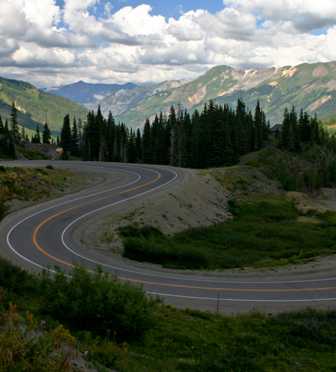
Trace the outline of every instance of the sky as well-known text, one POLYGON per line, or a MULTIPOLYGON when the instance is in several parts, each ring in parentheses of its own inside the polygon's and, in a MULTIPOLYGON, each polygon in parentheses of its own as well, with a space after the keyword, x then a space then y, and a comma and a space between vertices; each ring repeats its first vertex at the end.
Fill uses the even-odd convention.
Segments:
POLYGON ((336 0, 330 0, 146 0, 0 0, 0 76, 30 81, 40 87, 51 87, 82 80, 90 82, 120 83, 125 82, 157 82, 166 80, 195 78, 215 65, 227 65, 237 68, 251 68, 278 67, 303 63, 336 61, 336 0))

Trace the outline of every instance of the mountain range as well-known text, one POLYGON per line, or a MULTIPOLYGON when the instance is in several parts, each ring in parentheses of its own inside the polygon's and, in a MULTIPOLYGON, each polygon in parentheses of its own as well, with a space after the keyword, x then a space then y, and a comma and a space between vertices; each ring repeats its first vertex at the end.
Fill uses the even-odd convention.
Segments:
POLYGON ((218 103, 235 105, 238 98, 242 98, 249 108, 253 108, 259 99, 272 125, 281 122, 284 109, 294 105, 298 109, 303 109, 325 121, 336 124, 336 61, 327 63, 303 64, 296 66, 287 66, 279 68, 251 69, 236 69, 226 66, 219 66, 215 67, 193 81, 177 80, 154 84, 92 84, 81 81, 73 84, 51 89, 47 92, 39 90, 30 84, 13 80, 0 79, 0 113, 8 113, 10 103, 15 101, 20 111, 20 116, 25 125, 31 128, 35 126, 36 122, 43 123, 46 119, 46 111, 48 122, 55 131, 59 130, 64 115, 69 112, 79 112, 84 116, 87 109, 95 109, 100 105, 105 116, 110 110, 117 119, 132 127, 142 127, 146 118, 153 118, 156 113, 162 112, 167 113, 172 105, 187 109, 191 111, 201 108, 211 99, 218 103))
POLYGON ((47 121, 54 134, 58 133, 61 127, 65 115, 68 114, 78 117, 84 118, 87 112, 86 108, 79 104, 70 100, 47 93, 26 82, 10 79, 0 78, 0 114, 4 120, 10 117, 11 106, 14 101, 18 110, 18 120, 20 124, 31 130, 35 130, 36 125, 42 125, 47 121))
POLYGON ((132 83, 120 84, 93 84, 87 83, 83 81, 80 81, 75 83, 47 90, 48 92, 58 96, 60 96, 78 103, 84 105, 91 107, 96 103, 103 100, 106 97, 120 90, 124 90, 126 91, 131 90, 137 88, 137 85, 132 83))
POLYGON ((272 124, 281 122, 284 110, 294 105, 299 109, 303 109, 312 114, 317 114, 320 119, 329 120, 336 117, 336 62, 331 63, 305 64, 293 67, 289 66, 280 68, 239 70, 224 66, 215 67, 195 80, 182 85, 176 88, 169 89, 146 97, 137 104, 118 116, 118 119, 132 126, 136 126, 159 111, 167 112, 172 105, 179 105, 191 111, 197 109, 201 110, 206 102, 211 99, 218 103, 235 105, 238 98, 242 98, 249 108, 254 108, 258 99, 272 124))
POLYGON ((238 98, 242 98, 250 109, 254 107, 259 99, 272 125, 281 122, 284 110, 294 105, 299 109, 303 109, 312 114, 317 114, 320 119, 327 121, 336 118, 336 62, 329 63, 303 64, 296 66, 287 66, 279 68, 251 69, 235 69, 228 66, 218 66, 213 68, 193 81, 168 81, 160 84, 140 85, 125 88, 121 87, 100 100, 85 105, 91 108, 101 105, 103 113, 106 114, 110 111, 120 120, 132 127, 141 127, 147 118, 151 118, 160 111, 167 113, 172 105, 181 107, 192 111, 196 109, 201 110, 205 104, 211 99, 218 103, 235 105, 238 98))

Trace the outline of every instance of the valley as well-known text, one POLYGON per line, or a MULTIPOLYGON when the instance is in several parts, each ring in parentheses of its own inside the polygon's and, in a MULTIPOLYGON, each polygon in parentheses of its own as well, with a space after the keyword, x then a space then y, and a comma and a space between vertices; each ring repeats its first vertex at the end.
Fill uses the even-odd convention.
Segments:
POLYGON ((202 110, 204 105, 211 99, 216 103, 234 105, 238 98, 242 99, 251 110, 259 100, 272 126, 278 124, 281 120, 285 108, 293 105, 313 115, 317 115, 322 120, 328 123, 335 115, 336 83, 336 62, 324 63, 306 64, 290 67, 242 70, 232 68, 228 66, 216 66, 201 76, 192 81, 174 80, 160 83, 142 84, 127 83, 123 84, 97 84, 80 82, 46 90, 40 90, 27 83, 17 81, 2 79, 0 94, 0 112, 5 118, 9 116, 10 107, 13 101, 17 103, 21 123, 27 128, 35 130, 36 124, 44 124, 47 120, 55 134, 59 134, 64 116, 68 113, 77 118, 84 119, 88 110, 96 110, 100 104, 103 113, 106 117, 110 111, 117 120, 124 123, 133 128, 142 128, 147 118, 154 119, 155 114, 163 113, 168 114, 171 106, 180 107, 189 111, 202 110))

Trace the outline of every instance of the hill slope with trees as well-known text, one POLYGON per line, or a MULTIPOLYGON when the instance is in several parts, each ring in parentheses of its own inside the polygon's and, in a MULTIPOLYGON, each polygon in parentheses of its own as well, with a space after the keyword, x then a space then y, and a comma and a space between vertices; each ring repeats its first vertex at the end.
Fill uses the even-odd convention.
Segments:
MULTIPOLYGON (((133 127, 141 127, 147 118, 153 118, 156 112, 161 111, 167 114, 173 104, 176 108, 179 104, 182 109, 187 109, 192 112, 196 109, 201 110, 204 104, 211 99, 220 104, 228 104, 233 105, 240 97, 250 108, 254 107, 259 100, 272 125, 281 122, 284 109, 292 105, 302 108, 310 114, 317 114, 321 120, 327 120, 335 116, 336 82, 336 61, 327 63, 305 64, 292 67, 288 66, 280 68, 254 69, 244 70, 236 69, 226 66, 217 66, 195 80, 177 87, 169 87, 162 91, 144 98, 138 102, 126 112, 118 115, 117 119, 133 127)), ((112 104, 109 109, 113 111, 112 104)))
POLYGON ((4 120, 10 118, 10 108, 14 101, 18 112, 18 118, 19 124, 34 131, 37 124, 44 125, 47 121, 52 131, 59 132, 65 115, 69 114, 73 117, 82 118, 86 116, 87 110, 82 106, 74 102, 68 100, 62 97, 58 97, 47 93, 40 90, 28 83, 21 81, 0 78, 0 114, 4 120))

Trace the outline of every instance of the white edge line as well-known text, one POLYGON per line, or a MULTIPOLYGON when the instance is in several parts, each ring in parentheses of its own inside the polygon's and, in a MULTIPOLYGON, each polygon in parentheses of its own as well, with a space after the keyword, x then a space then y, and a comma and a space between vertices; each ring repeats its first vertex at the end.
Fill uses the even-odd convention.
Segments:
POLYGON ((170 294, 157 292, 147 291, 146 293, 153 296, 165 297, 169 297, 185 299, 194 300, 212 301, 221 302, 256 302, 254 303, 261 302, 277 303, 306 302, 319 302, 336 301, 336 298, 329 298, 295 299, 283 299, 285 300, 277 299, 243 299, 239 298, 237 299, 233 298, 217 297, 202 297, 182 295, 170 294))
MULTIPOLYGON (((61 206, 69 204, 73 202, 82 200, 99 195, 110 192, 114 191, 123 187, 131 186, 141 180, 142 176, 136 172, 119 169, 121 171, 125 173, 137 175, 137 179, 125 185, 121 185, 117 187, 110 189, 87 195, 70 200, 65 201, 55 205, 51 206, 27 216, 21 220, 13 226, 11 228, 8 232, 6 237, 6 241, 8 246, 12 251, 15 254, 23 260, 43 270, 51 271, 51 270, 33 261, 19 253, 13 246, 10 241, 10 237, 14 230, 23 223, 32 218, 38 215, 61 206)), ((106 169, 109 167, 99 167, 106 169)))
MULTIPOLYGON (((179 298, 184 299, 210 301, 237 302, 252 302, 256 303, 260 302, 279 303, 288 303, 295 302, 299 303, 306 302, 320 302, 335 301, 336 298, 289 299, 280 300, 272 299, 244 299, 204 297, 191 296, 179 295, 156 292, 146 291, 147 294, 154 296, 179 298)), ((81 216, 68 225, 62 232, 62 243, 69 251, 83 259, 99 265, 107 266, 113 268, 112 266, 97 262, 79 254, 68 247, 64 240, 64 235, 69 228, 75 223, 84 218, 100 211, 139 197, 147 194, 164 187, 176 180, 178 176, 176 172, 172 171, 175 173, 175 177, 166 183, 136 195, 97 209, 89 212, 81 216)), ((9 240, 9 236, 14 229, 26 220, 44 212, 72 202, 84 199, 93 196, 108 192, 122 187, 126 187, 131 185, 123 185, 125 186, 120 186, 113 189, 82 197, 47 208, 27 217, 11 228, 7 235, 7 243, 12 250, 22 259, 44 270, 51 272, 56 272, 44 267, 22 255, 13 248, 9 240)), ((320 281, 325 280, 332 280, 330 279, 320 279, 320 281)), ((127 172, 131 174, 136 172, 127 172)), ((137 183, 138 179, 133 183, 137 183)), ((282 282, 274 282, 278 284, 282 282)), ((101 168, 107 168, 106 166, 101 168)), ((265 283, 264 281, 259 283, 265 283)))
MULTIPOLYGON (((84 260, 85 260, 99 266, 106 267, 110 269, 137 275, 144 275, 150 277, 157 277, 161 278, 164 277, 173 280, 182 280, 190 282, 215 283, 219 282, 229 284, 288 284, 313 283, 331 281, 336 279, 335 277, 316 279, 297 280, 287 281, 221 281, 220 278, 216 280, 212 280, 201 278, 196 279, 182 276, 173 276, 166 273, 157 273, 143 272, 107 264, 82 255, 72 249, 65 241, 65 235, 71 227, 81 220, 91 215, 112 207, 137 198, 157 190, 166 186, 175 181, 178 177, 177 173, 171 169, 167 169, 175 175, 173 179, 163 184, 132 197, 121 200, 83 214, 72 221, 65 227, 61 234, 61 238, 62 244, 68 251, 84 260)), ((159 173, 153 169, 153 172, 159 173)))

